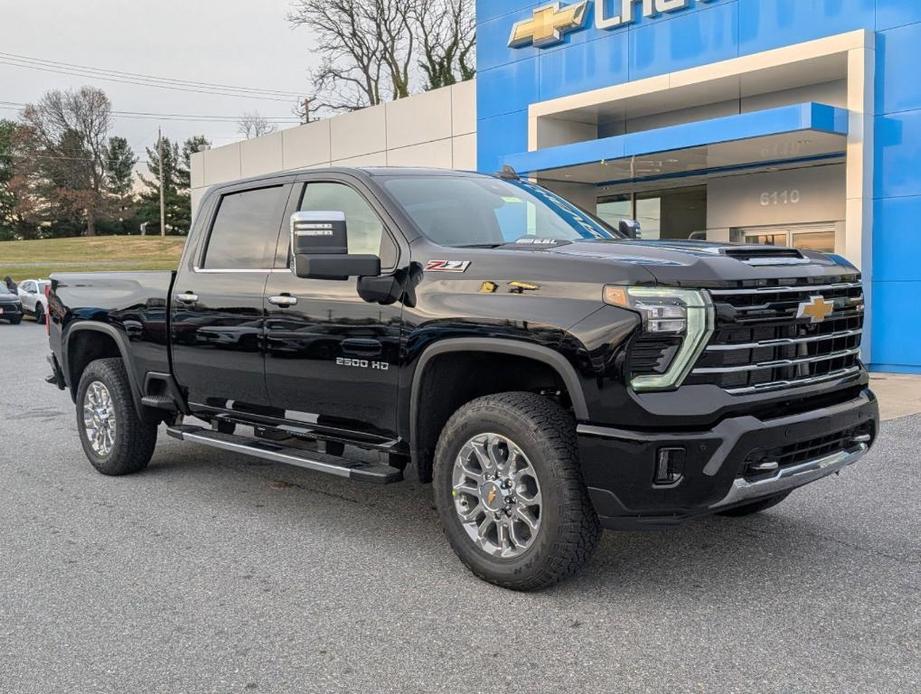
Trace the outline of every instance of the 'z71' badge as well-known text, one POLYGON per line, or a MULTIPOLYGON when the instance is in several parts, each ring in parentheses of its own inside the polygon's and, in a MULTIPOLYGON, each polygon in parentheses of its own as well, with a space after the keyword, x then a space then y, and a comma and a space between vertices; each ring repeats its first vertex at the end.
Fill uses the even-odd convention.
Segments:
POLYGON ((453 272, 462 273, 466 271, 470 265, 472 261, 462 260, 429 260, 424 270, 432 272, 453 272))

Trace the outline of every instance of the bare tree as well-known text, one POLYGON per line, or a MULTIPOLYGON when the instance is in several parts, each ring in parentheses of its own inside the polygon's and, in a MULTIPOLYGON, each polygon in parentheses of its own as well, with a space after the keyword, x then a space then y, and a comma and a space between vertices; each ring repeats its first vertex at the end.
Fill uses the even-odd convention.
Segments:
POLYGON ((96 223, 102 214, 107 202, 107 183, 108 135, 111 124, 111 103, 104 92, 90 86, 74 91, 49 91, 35 104, 26 106, 21 116, 29 134, 30 155, 37 161, 36 176, 41 178, 41 185, 57 190, 51 194, 56 206, 70 208, 85 220, 87 237, 96 235, 96 223))
POLYGON ((421 54, 419 64, 426 77, 426 89, 435 89, 471 79, 475 76, 475 60, 476 28, 474 0, 416 0, 413 4, 413 21, 415 30, 418 34, 421 54))
POLYGON ((245 113, 238 122, 238 133, 242 135, 246 139, 251 139, 275 132, 275 126, 270 123, 267 119, 257 112, 254 111, 245 113))
POLYGON ((414 64, 413 60, 416 37, 412 29, 413 0, 294 0, 288 18, 293 27, 307 27, 315 41, 314 50, 323 56, 323 62, 312 76, 315 92, 311 102, 312 109, 339 111, 355 110, 408 96, 414 64))

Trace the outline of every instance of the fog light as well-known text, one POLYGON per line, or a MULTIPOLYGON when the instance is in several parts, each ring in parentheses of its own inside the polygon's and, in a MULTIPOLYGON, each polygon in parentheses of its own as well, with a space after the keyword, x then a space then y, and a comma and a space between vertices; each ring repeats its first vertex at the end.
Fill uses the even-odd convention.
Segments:
POLYGON ((654 482, 654 486, 672 487, 680 483, 683 477, 685 462, 686 452, 684 448, 660 448, 658 451, 654 482))

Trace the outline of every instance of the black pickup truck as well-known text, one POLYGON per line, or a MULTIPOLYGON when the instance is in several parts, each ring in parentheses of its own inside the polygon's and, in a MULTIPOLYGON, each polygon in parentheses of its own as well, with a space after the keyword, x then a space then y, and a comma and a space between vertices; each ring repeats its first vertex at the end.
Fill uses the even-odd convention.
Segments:
POLYGON ((383 483, 399 482, 410 463, 422 482, 433 482, 435 502, 448 540, 465 565, 485 580, 517 590, 539 589, 575 572, 591 555, 602 529, 660 528, 710 514, 745 516, 778 504, 796 488, 842 470, 866 454, 878 432, 878 407, 859 355, 865 312, 858 269, 838 257, 784 248, 629 238, 555 194, 509 173, 497 177, 428 169, 303 170, 221 185, 206 193, 176 272, 54 274, 50 294, 51 382, 72 392, 83 450, 97 471, 114 476, 141 471, 151 459, 160 424, 176 439, 358 480, 383 483))

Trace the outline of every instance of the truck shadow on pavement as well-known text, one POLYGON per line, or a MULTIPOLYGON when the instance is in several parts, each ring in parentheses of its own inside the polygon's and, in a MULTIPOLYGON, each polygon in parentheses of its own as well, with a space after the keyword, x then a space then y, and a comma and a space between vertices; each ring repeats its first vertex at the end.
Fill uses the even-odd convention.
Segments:
MULTIPOLYGON (((598 598, 630 595, 639 600, 714 600, 722 596, 744 596, 757 589, 761 597, 840 584, 842 590, 851 587, 843 577, 853 578, 855 565, 866 564, 868 572, 876 560, 901 561, 901 557, 885 555, 868 546, 836 540, 825 522, 810 518, 794 495, 782 506, 744 519, 711 517, 665 531, 603 533, 596 555, 581 575, 540 594, 564 595, 590 591, 598 598)), ((486 590, 502 590, 481 582, 466 572, 443 537, 429 486, 412 480, 383 487, 351 482, 321 474, 196 447, 161 446, 144 477, 189 477, 180 481, 170 480, 170 486, 180 483, 192 489, 219 484, 228 491, 226 504, 240 506, 240 515, 249 517, 254 510, 271 524, 294 526, 305 533, 328 532, 332 521, 338 541, 346 540, 359 553, 404 552, 411 545, 421 567, 444 576, 459 576, 486 590)))

